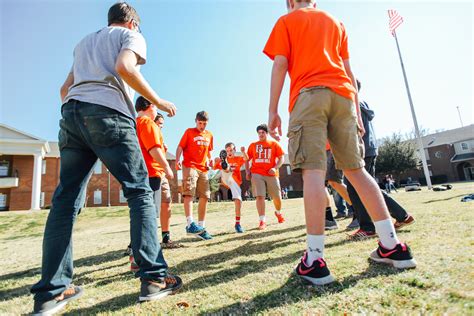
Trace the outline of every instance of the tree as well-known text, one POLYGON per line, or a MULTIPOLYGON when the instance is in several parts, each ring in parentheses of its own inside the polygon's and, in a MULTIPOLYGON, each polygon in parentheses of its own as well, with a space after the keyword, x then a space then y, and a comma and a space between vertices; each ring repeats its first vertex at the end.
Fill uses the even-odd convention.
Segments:
POLYGON ((418 169, 421 163, 416 153, 415 144, 411 141, 403 141, 402 135, 398 133, 395 133, 391 136, 383 139, 378 151, 377 163, 376 168, 378 173, 398 175, 406 171, 413 169, 418 169))

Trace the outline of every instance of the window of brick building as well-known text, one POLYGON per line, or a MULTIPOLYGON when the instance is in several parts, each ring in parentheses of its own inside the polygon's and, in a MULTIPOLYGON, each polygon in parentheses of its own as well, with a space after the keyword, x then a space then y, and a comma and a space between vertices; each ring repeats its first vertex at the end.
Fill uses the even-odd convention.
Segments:
POLYGON ((294 189, 292 185, 289 185, 288 187, 288 191, 293 191, 294 189))
POLYGON ((468 144, 463 142, 462 144, 461 142, 461 149, 464 150, 468 150, 469 149, 468 144))
POLYGON ((98 159, 94 167, 94 174, 102 174, 102 162, 99 160, 98 159))
POLYGON ((291 175, 291 168, 288 164, 286 167, 287 169, 287 175, 291 175))
POLYGON ((45 205, 45 192, 41 192, 40 197, 40 206, 42 209, 45 205))
POLYGON ((119 192, 119 202, 122 203, 126 203, 127 201, 125 197, 124 196, 122 188, 119 192))
POLYGON ((42 175, 46 174, 46 160, 42 160, 42 175))
POLYGON ((101 190, 97 190, 95 191, 94 192, 94 204, 97 205, 102 204, 102 192, 101 190))

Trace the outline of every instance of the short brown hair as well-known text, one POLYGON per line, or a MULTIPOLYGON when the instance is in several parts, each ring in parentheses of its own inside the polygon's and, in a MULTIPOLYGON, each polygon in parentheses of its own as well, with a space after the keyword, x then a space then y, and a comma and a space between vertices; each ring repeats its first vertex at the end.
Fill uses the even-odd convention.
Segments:
POLYGON ((235 150, 235 144, 232 142, 227 143, 225 144, 225 148, 227 148, 233 146, 235 150))
POLYGON ((142 96, 139 96, 136 101, 135 104, 135 109, 137 112, 142 111, 146 111, 149 107, 151 104, 151 102, 147 100, 147 99, 142 96))
POLYGON ((120 24, 129 22, 134 19, 137 23, 140 23, 140 18, 138 14, 134 8, 125 2, 118 2, 110 7, 108 14, 108 26, 115 23, 119 23, 120 24))
POLYGON ((259 124, 261 125, 257 126, 256 130, 257 132, 261 130, 262 130, 267 133, 268 133, 268 128, 267 124, 259 124))
POLYGON ((209 116, 207 112, 205 111, 201 111, 196 114, 196 120, 199 121, 207 121, 209 120, 209 116))

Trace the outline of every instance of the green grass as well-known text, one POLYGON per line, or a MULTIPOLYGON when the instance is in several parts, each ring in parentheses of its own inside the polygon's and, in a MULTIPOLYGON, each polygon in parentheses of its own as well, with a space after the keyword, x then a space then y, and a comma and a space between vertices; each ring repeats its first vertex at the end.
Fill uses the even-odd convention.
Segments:
MULTIPOLYGON (((242 223, 247 232, 241 235, 233 233, 233 203, 211 203, 206 225, 216 238, 208 242, 201 242, 185 236, 182 205, 173 205, 172 232, 174 238, 183 242, 186 248, 164 251, 172 273, 177 273, 183 278, 185 285, 180 293, 160 301, 141 304, 137 303, 139 283, 128 270, 128 260, 122 254, 129 240, 127 208, 87 208, 78 218, 74 234, 75 284, 85 286, 84 297, 68 305, 65 314, 96 314, 281 314, 372 314, 376 313, 393 314, 474 314, 473 221, 474 202, 461 203, 459 198, 474 191, 473 183, 457 183, 452 190, 444 192, 402 192, 392 195, 414 215, 416 222, 399 233, 400 238, 410 245, 418 262, 418 269, 402 271, 368 262, 368 255, 375 246, 375 240, 348 243, 344 229, 350 220, 339 221, 340 229, 329 233, 326 242, 325 256, 332 272, 338 281, 332 285, 316 288, 303 284, 292 272, 305 247, 304 219, 301 199, 283 201, 287 223, 278 225, 272 214, 273 207, 268 207, 269 225, 267 231, 256 231, 257 217, 254 202, 245 202, 242 223), (190 305, 181 309, 177 304, 184 301, 190 305)), ((42 235, 47 211, 33 213, 0 213, 0 314, 22 314, 32 311, 32 298, 28 292, 31 285, 39 279, 42 235)))

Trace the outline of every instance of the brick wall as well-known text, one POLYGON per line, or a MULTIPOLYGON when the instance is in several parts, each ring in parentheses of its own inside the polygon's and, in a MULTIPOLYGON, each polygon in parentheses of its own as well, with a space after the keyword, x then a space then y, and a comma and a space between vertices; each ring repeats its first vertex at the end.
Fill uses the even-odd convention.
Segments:
POLYGON ((43 159, 46 163, 46 173, 42 174, 41 181, 41 192, 44 192, 44 206, 46 207, 51 205, 52 197, 57 186, 59 182, 60 160, 59 158, 48 158, 43 159))
POLYGON ((32 156, 14 156, 12 160, 12 174, 18 173, 19 181, 19 186, 16 188, 11 188, 10 193, 9 200, 9 210, 29 210, 31 206, 32 182, 34 157, 32 156))

